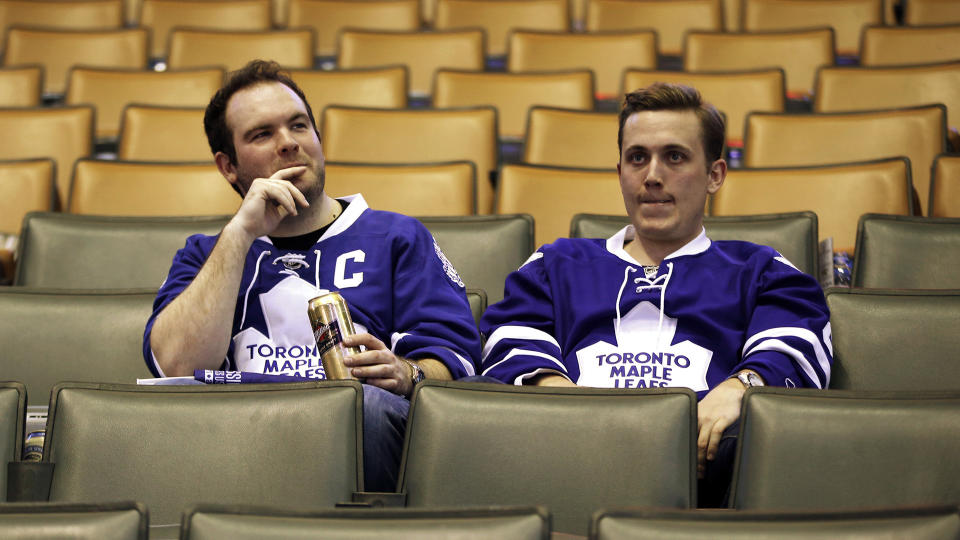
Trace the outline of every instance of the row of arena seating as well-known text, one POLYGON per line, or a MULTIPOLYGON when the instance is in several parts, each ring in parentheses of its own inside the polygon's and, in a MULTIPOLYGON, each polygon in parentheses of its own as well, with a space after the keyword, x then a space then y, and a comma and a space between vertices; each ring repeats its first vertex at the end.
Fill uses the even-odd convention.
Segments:
MULTIPOLYGON (((380 494, 362 491, 362 390, 357 380, 264 385, 143 386, 102 383, 59 383, 52 391, 42 462, 20 462, 9 469, 6 486, 13 499, 67 503, 103 503, 136 499, 149 507, 155 538, 175 532, 183 510, 198 503, 265 505, 297 511, 327 510, 342 502, 413 508, 486 507, 496 505, 540 505, 551 511, 554 531, 585 535, 594 511, 621 506, 684 509, 696 507, 696 394, 688 389, 622 389, 521 387, 480 383, 425 381, 414 389, 396 492, 380 494)), ((820 511, 958 503, 960 499, 960 390, 892 392, 770 388, 751 388, 744 397, 729 508, 753 511, 820 511)), ((22 432, 23 385, 3 382, 5 438, 22 432)), ((15 458, 19 436, 5 442, 5 454, 15 458)))

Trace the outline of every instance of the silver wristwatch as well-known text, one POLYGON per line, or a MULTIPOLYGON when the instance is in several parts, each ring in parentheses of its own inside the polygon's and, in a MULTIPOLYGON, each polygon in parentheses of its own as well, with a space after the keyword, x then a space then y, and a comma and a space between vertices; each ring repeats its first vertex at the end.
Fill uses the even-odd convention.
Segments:
POLYGON ((415 363, 411 361, 404 359, 404 360, 411 368, 411 381, 414 386, 425 379, 425 375, 422 369, 415 363))
POLYGON ((765 386, 764 382, 759 375, 754 372, 750 371, 742 371, 735 376, 746 388, 755 387, 760 387, 765 386))

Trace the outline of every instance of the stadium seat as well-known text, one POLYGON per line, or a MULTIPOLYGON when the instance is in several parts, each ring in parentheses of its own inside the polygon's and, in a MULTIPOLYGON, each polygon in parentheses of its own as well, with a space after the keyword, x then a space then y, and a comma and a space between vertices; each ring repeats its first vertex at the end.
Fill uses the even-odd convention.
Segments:
POLYGON ((32 0, 0 0, 0 43, 5 42, 6 32, 12 26, 31 26, 62 30, 87 30, 120 29, 123 24, 123 3, 119 0, 50 0, 39 3, 32 0))
POLYGON ((589 111, 594 108, 594 85, 593 74, 588 70, 581 70, 561 72, 509 73, 454 71, 440 69, 435 74, 433 97, 433 106, 439 108, 448 108, 490 105, 497 109, 499 124, 499 139, 515 141, 523 139, 528 111, 531 106, 550 106, 589 111))
POLYGON ((344 29, 361 30, 411 32, 420 30, 420 6, 418 0, 366 0, 362 2, 347 0, 290 0, 288 24, 290 28, 307 27, 312 28, 317 35, 315 55, 319 57, 336 57, 339 33, 344 29))
POLYGON ((477 167, 477 196, 479 213, 490 213, 493 199, 492 178, 495 174, 498 157, 496 110, 490 106, 458 109, 382 109, 329 106, 322 111, 322 138, 325 158, 331 162, 376 163, 414 163, 456 161, 472 161, 477 167))
POLYGON ((212 163, 168 163, 101 160, 80 160, 75 167, 68 204, 65 211, 76 214, 91 214, 121 216, 184 216, 233 214, 239 206, 241 199, 212 163))
POLYGON ((657 64, 657 48, 655 31, 646 30, 617 32, 585 33, 514 31, 509 36, 507 71, 514 72, 558 71, 580 69, 589 69, 594 73, 596 81, 596 95, 598 99, 616 99, 620 90, 621 75, 626 68, 640 68, 655 69, 657 64))
MULTIPOLYGON (((328 70, 291 70, 290 74, 292 78, 303 91, 315 114, 330 105, 340 105, 381 108, 406 108, 408 103, 409 74, 406 66, 399 65, 389 67, 328 70)), ((322 118, 315 118, 318 123, 322 118)))
POLYGON ((152 377, 142 358, 142 343, 144 324, 151 312, 156 289, 118 292, 69 291, 50 289, 14 287, 1 287, 0 292, 0 342, 4 343, 2 366, 3 377, 24 382, 32 405, 46 405, 52 386, 59 381, 133 382, 140 377, 152 377))
POLYGON ((57 30, 24 27, 10 29, 7 34, 4 59, 5 66, 41 65, 44 69, 43 94, 58 97, 62 96, 66 89, 68 72, 73 65, 81 65, 90 67, 146 69, 149 35, 147 29, 135 28, 108 30, 57 30))
POLYGON ((117 158, 121 160, 138 161, 205 161, 213 164, 213 157, 203 127, 204 107, 129 104, 123 108, 117 146, 117 158))
POLYGON ((948 62, 960 59, 960 24, 916 27, 886 26, 873 26, 863 30, 860 64, 864 66, 888 66, 948 62))
POLYGON ((726 71, 749 70, 780 67, 785 73, 787 95, 792 98, 806 98, 813 92, 816 71, 820 66, 835 64, 834 40, 832 28, 795 31, 760 32, 733 34, 714 32, 689 32, 685 38, 684 71, 726 71))
POLYGON ((337 197, 358 193, 362 194, 370 207, 379 210, 387 210, 408 215, 471 215, 476 213, 476 167, 472 162, 458 161, 459 162, 394 165, 326 162, 325 191, 330 196, 337 197))
POLYGON ((949 0, 910 0, 904 3, 904 24, 910 26, 942 25, 943 24, 956 24, 960 23, 960 5, 956 2, 949 0))
POLYGON ((337 65, 341 68, 378 67, 393 65, 407 65, 410 77, 409 95, 418 97, 429 96, 435 71, 442 68, 481 71, 484 67, 484 33, 480 29, 459 31, 432 32, 385 32, 344 30, 340 35, 337 65))
POLYGON ((695 88, 700 91, 703 98, 712 104, 724 114, 726 123, 726 142, 729 147, 742 147, 744 124, 747 113, 757 111, 781 113, 785 111, 786 96, 785 85, 785 73, 779 68, 748 71, 697 73, 655 70, 651 71, 628 69, 623 76, 623 93, 649 86, 655 82, 664 82, 684 84, 695 88))
POLYGON ((187 237, 193 234, 217 235, 230 216, 198 217, 138 217, 86 216, 47 212, 32 212, 26 217, 20 243, 20 264, 14 285, 33 287, 63 289, 158 289, 166 276, 176 251, 184 247, 187 237))
POLYGON ((418 540, 426 538, 455 538, 459 540, 483 540, 493 538, 504 540, 544 540, 550 536, 550 515, 543 507, 508 507, 446 510, 440 509, 343 509, 312 512, 296 512, 283 508, 202 505, 189 510, 184 514, 181 539, 196 540, 210 538, 230 538, 236 540, 254 540, 268 537, 278 540, 291 540, 309 537, 336 538, 358 540, 373 540, 383 538, 387 530, 394 540, 418 540))
POLYGON ((481 289, 472 288, 466 290, 467 299, 476 324, 479 325, 480 320, 487 306, 487 297, 485 292, 481 289))
POLYGON ((537 504, 546 506, 552 514, 554 532, 585 535, 593 511, 613 505, 639 505, 689 509, 695 501, 695 447, 696 431, 695 394, 687 388, 630 390, 622 389, 523 387, 507 385, 427 380, 417 386, 412 399, 400 475, 400 486, 409 507, 450 507, 537 504))
POLYGON ((150 56, 155 59, 165 59, 168 55, 171 32, 176 28, 188 28, 196 30, 257 31, 267 31, 271 29, 271 0, 227 0, 188 2, 180 0, 141 0, 139 26, 150 29, 152 41, 150 56))
POLYGON ((837 510, 870 507, 941 504, 955 504, 960 498, 960 463, 955 458, 960 448, 960 391, 940 392, 915 390, 897 393, 763 387, 748 389, 743 399, 738 450, 731 495, 732 507, 741 510, 801 510, 824 509, 837 510))
POLYGON ((485 54, 489 57, 501 57, 507 55, 508 39, 509 33, 516 30, 534 30, 560 32, 570 31, 569 7, 567 0, 498 0, 494 2, 483 0, 437 0, 436 14, 433 25, 437 30, 464 30, 470 28, 481 28, 486 35, 485 54))
POLYGON ((955 217, 960 218, 960 154, 942 154, 935 159, 931 181, 929 208, 928 214, 932 217, 955 217))
POLYGON ((68 107, 8 108, 0 110, 0 159, 8 160, 23 159, 52 158, 55 163, 57 197, 60 205, 66 204, 73 165, 77 159, 91 156, 94 148, 94 111, 92 106, 74 106, 68 107))
POLYGON ((147 386, 124 384, 60 383, 52 390, 43 461, 54 464, 49 500, 53 502, 97 502, 132 499, 144 502, 150 510, 152 533, 176 537, 182 512, 188 507, 207 500, 227 504, 283 505, 292 510, 319 510, 349 499, 362 485, 362 393, 359 381, 344 380, 264 385, 238 384, 227 385, 147 386), (317 421, 318 411, 336 421, 317 421))
POLYGON ((527 119, 523 161, 529 164, 565 167, 608 168, 619 162, 619 156, 614 142, 617 138, 618 126, 618 116, 614 113, 587 111, 535 106, 529 109, 527 119))
POLYGON ((114 502, 97 504, 83 503, 67 503, 59 504, 42 502, 0 505, 0 527, 8 538, 15 539, 40 538, 65 538, 115 540, 148 540, 148 510, 144 504, 133 502, 114 502))
MULTIPOLYGON (((818 267, 818 232, 817 216, 812 212, 792 212, 792 213, 733 216, 709 216, 704 218, 704 226, 711 240, 740 240, 773 247, 803 272, 816 276, 818 267)), ((623 215, 576 214, 571 220, 570 238, 608 238, 630 223, 630 217, 623 215)))
MULTIPOLYGON (((150 70, 104 69, 75 67, 70 70, 65 100, 67 105, 89 104, 95 106, 96 116, 95 123, 97 139, 115 140, 118 136, 124 108, 130 103, 186 107, 205 107, 212 96, 221 86, 225 75, 221 68, 158 72, 150 70)), ((208 2, 191 2, 199 5, 208 2)), ((183 135, 179 132, 175 140, 183 135)))
POLYGON ((567 236, 570 222, 574 214, 581 212, 612 214, 624 212, 624 205, 618 175, 615 169, 584 169, 512 164, 502 166, 497 196, 497 214, 529 213, 536 223, 535 246, 553 242, 558 238, 567 236))
POLYGON ((820 239, 832 238, 834 250, 852 253, 856 242, 857 221, 860 215, 871 212, 909 215, 911 208, 911 191, 909 162, 902 157, 868 162, 828 166, 734 169, 729 170, 723 186, 711 199, 711 216, 733 216, 768 213, 811 211, 817 214, 820 239))
POLYGON ((460 217, 419 217, 420 221, 428 228, 445 255, 457 271, 468 288, 478 288, 484 290, 490 305, 499 301, 503 298, 504 283, 508 274, 520 267, 534 251, 534 221, 529 215, 518 214, 514 215, 495 215, 460 217))
POLYGON ((642 538, 646 540, 669 540, 680 538, 691 540, 734 540, 759 535, 770 538, 824 540, 839 538, 864 539, 890 536, 923 540, 939 540, 960 535, 960 514, 955 506, 934 506, 928 507, 874 509, 855 511, 791 511, 787 509, 779 511, 758 511, 716 512, 646 509, 619 509, 602 511, 593 517, 590 540, 622 540, 642 538))
POLYGON ((777 167, 833 164, 904 156, 910 159, 912 181, 922 206, 913 210, 918 216, 927 210, 932 165, 935 157, 946 150, 946 110, 942 104, 926 106, 842 113, 793 114, 749 113, 746 123, 744 161, 745 167, 777 167))
POLYGON ((858 225, 852 284, 856 287, 917 289, 960 289, 960 274, 955 270, 960 263, 960 218, 933 218, 898 216, 879 214, 866 214, 861 217, 858 225))
POLYGON ((683 53, 685 34, 690 31, 719 32, 723 30, 723 11, 721 0, 674 0, 670 2, 663 2, 659 0, 587 0, 586 26, 587 32, 597 32, 651 29, 657 33, 659 54, 679 56, 683 53))
POLYGON ((831 380, 831 388, 850 390, 960 390, 956 364, 944 360, 953 357, 960 344, 960 337, 955 330, 960 320, 960 290, 933 291, 929 290, 830 288, 825 294, 830 311, 834 361, 831 380))
POLYGON ((41 105, 43 82, 43 68, 37 64, 36 66, 13 67, 6 67, 0 68, 0 107, 36 107, 41 105))
POLYGON ((19 234, 24 216, 30 211, 53 211, 56 193, 54 179, 55 165, 52 159, 31 159, 29 160, 0 161, 0 235, 11 235, 15 236, 19 234))
MULTIPOLYGON (((24 426, 27 394, 25 386, 21 382, 2 381, 0 385, 0 455, 5 463, 19 461, 23 450, 24 426)), ((0 501, 7 501, 8 469, 5 465, 0 470, 0 501)), ((0 513, 0 528, 3 522, 2 513, 0 513)), ((0 510, 8 506, 0 503, 0 510)), ((5 378, 9 375, 5 374, 5 378)))
POLYGON ((838 55, 851 56, 858 56, 862 30, 865 26, 883 24, 883 11, 882 0, 833 0, 829 2, 823 2, 819 0, 744 0, 742 8, 743 12, 743 30, 747 32, 784 30, 795 30, 819 27, 832 27, 836 37, 836 51, 838 55))
POLYGON ((231 71, 239 69, 253 59, 270 59, 287 68, 312 68, 314 61, 315 39, 312 29, 273 30, 263 31, 212 31, 181 29, 174 29, 171 33, 167 66, 172 69, 219 66, 231 71))

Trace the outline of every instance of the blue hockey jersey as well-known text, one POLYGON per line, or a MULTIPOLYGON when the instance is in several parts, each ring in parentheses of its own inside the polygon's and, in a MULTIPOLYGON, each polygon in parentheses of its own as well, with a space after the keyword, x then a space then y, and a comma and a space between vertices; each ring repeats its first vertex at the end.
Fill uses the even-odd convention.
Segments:
POLYGON ((710 241, 705 232, 660 263, 656 276, 646 277, 643 269, 624 249, 624 238, 632 238, 632 226, 628 226, 606 241, 598 239, 562 239, 538 249, 525 264, 507 278, 504 299, 486 310, 480 329, 488 338, 482 354, 482 373, 514 385, 541 373, 555 372, 582 386, 636 388, 681 386, 691 388, 702 398, 707 391, 745 367, 757 371, 770 386, 827 388, 833 356, 829 315, 819 284, 771 248, 740 241, 710 241))
MULTIPOLYGON (((267 236, 256 239, 247 254, 235 309, 231 344, 221 369, 325 378, 307 313, 308 300, 330 291, 338 291, 347 301, 357 332, 367 331, 388 345, 395 354, 410 358, 433 357, 443 362, 455 378, 474 374, 480 350, 479 337, 462 281, 429 232, 418 220, 397 214, 369 209, 360 194, 342 198, 350 204, 308 251, 278 249, 267 236)), ((150 335, 156 316, 191 283, 217 242, 217 236, 193 235, 175 256, 172 267, 158 294, 144 333, 143 350, 146 363, 155 376, 163 376, 150 348, 150 335)))

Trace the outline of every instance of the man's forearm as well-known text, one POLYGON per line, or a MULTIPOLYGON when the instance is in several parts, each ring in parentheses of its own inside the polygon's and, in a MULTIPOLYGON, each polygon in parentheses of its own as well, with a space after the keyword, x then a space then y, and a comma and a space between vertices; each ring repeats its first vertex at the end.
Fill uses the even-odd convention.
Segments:
POLYGON ((150 345, 160 367, 167 376, 192 375, 194 369, 215 369, 219 367, 228 350, 237 298, 246 255, 253 240, 239 228, 228 224, 223 230, 217 243, 191 284, 158 315, 151 332, 150 345))
POLYGON ((425 378, 443 380, 452 380, 452 376, 449 370, 444 363, 439 360, 432 358, 419 358, 421 359, 410 360, 414 362, 423 370, 425 378))

